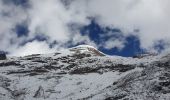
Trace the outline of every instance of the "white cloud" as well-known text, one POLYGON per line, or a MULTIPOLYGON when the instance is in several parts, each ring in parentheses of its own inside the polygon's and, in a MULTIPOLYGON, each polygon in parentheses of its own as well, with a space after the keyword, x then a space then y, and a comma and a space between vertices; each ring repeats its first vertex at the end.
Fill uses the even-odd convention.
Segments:
POLYGON ((161 40, 170 39, 170 28, 169 30, 170 25, 169 21, 170 13, 170 1, 168 0, 89 0, 88 3, 89 12, 94 16, 98 16, 97 20, 100 25, 105 26, 115 27, 119 28, 123 30, 125 35, 134 34, 133 30, 135 29, 139 29, 141 31, 139 32, 134 35, 138 35, 140 40, 141 44, 142 47, 147 49, 152 48, 155 42, 159 40, 161 40))
POLYGON ((54 49, 49 48, 49 46, 47 42, 43 41, 42 42, 36 41, 32 41, 34 42, 28 42, 25 46, 21 47, 20 47, 15 51, 11 52, 11 54, 9 55, 14 56, 22 56, 34 54, 44 54, 54 52, 57 50, 53 48, 54 49))
POLYGON ((98 46, 93 42, 95 41, 90 40, 90 38, 86 35, 82 36, 82 35, 78 33, 73 36, 72 43, 70 44, 75 45, 82 42, 85 44, 91 45, 92 46, 96 48, 98 48, 98 46))
POLYGON ((123 40, 111 38, 111 39, 108 40, 104 42, 105 43, 101 45, 105 45, 103 47, 107 49, 117 48, 118 50, 122 50, 120 49, 124 48, 125 44, 125 40, 123 40))
POLYGON ((3 50, 7 51, 11 51, 16 48, 23 39, 19 39, 16 34, 13 30, 14 29, 16 25, 21 23, 27 18, 27 14, 26 14, 24 9, 23 9, 19 6, 15 6, 11 4, 9 4, 7 5, 2 2, 2 0, 0 0, 0 45, 1 43, 0 49, 3 50))
POLYGON ((86 15, 85 15, 81 13, 76 13, 74 7, 69 9, 65 9, 67 8, 59 1, 61 0, 44 0, 42 3, 42 0, 30 0, 31 8, 30 10, 29 8, 29 13, 30 21, 29 30, 31 31, 30 33, 34 35, 36 33, 43 33, 50 37, 51 40, 55 40, 61 43, 65 43, 68 42, 74 33, 71 32, 73 31, 69 29, 68 24, 72 23, 76 23, 84 25, 88 24, 88 20, 86 19, 86 15))
MULTIPOLYGON (((83 42, 95 45, 89 41, 91 41, 87 36, 83 36, 78 33, 74 33, 74 32, 78 32, 78 30, 74 30, 74 31, 69 28, 68 25, 73 23, 78 25, 81 26, 89 24, 89 20, 87 19, 84 11, 81 13, 74 10, 78 8, 70 7, 72 8, 68 9, 59 1, 61 0, 44 0, 42 3, 42 0, 29 0, 28 2, 29 6, 28 8, 24 8, 21 6, 17 6, 11 3, 7 4, 4 4, 4 3, 0 1, 0 23, 3 27, 0 27, 0 41, 2 46, 0 48, 2 50, 8 51, 13 53, 14 54, 13 50, 14 51, 15 51, 18 56, 17 52, 22 50, 25 53, 20 53, 25 55, 26 53, 30 54, 26 48, 28 47, 28 44, 23 45, 25 46, 19 45, 23 42, 33 38, 38 34, 41 34, 47 36, 48 42, 49 43, 55 41, 59 44, 55 47, 62 46, 59 48, 66 47, 68 42, 71 41, 75 44, 79 42, 83 42), (23 21, 28 22, 29 35, 26 37, 17 37, 17 34, 12 30, 17 26, 15 25, 25 22, 23 21), (3 14, 9 14, 9 16, 3 16, 3 14), (26 49, 25 51, 22 49, 26 49)), ((37 41, 36 44, 39 45, 43 44, 42 43, 37 41)), ((30 48, 35 48, 33 47, 37 45, 32 45, 34 46, 30 46, 30 48)), ((50 52, 50 49, 46 49, 49 50, 50 52)), ((34 41, 33 44, 35 44, 34 41)))
POLYGON ((29 12, 30 23, 29 28, 31 35, 35 35, 35 33, 43 33, 50 37, 52 40, 56 40, 60 42, 65 42, 69 40, 69 31, 67 27, 66 26, 67 23, 69 22, 70 18, 69 14, 63 6, 58 0, 46 0, 42 2, 41 0, 32 0, 30 1, 31 5, 31 9, 30 7, 29 12))
POLYGON ((74 2, 79 2, 79 7, 86 8, 87 8, 88 16, 92 16, 96 18, 96 20, 101 26, 105 27, 105 26, 114 28, 118 28, 122 30, 125 36, 128 35, 133 34, 138 36, 140 40, 141 44, 141 47, 147 49, 152 49, 154 46, 155 42, 159 41, 160 40, 165 40, 170 39, 170 28, 169 30, 170 25, 169 21, 170 15, 170 1, 168 0, 83 0, 85 1, 79 0, 74 0, 74 2), (136 33, 132 31, 139 28, 140 32, 136 33))
MULTIPOLYGON (((72 30, 68 25, 75 24, 79 27, 90 24, 90 17, 95 18, 96 21, 103 27, 118 28, 122 30, 125 37, 132 34, 137 35, 141 43, 141 47, 147 49, 153 49, 154 45, 159 41, 162 40, 167 43, 166 48, 169 48, 170 30, 169 28, 170 26, 169 20, 170 16, 170 0, 71 0, 69 5, 64 5, 61 1, 63 0, 28 0, 29 8, 25 9, 21 6, 17 6, 13 4, 4 4, 0 0, 0 39, 1 45, 0 49, 4 50, 8 50, 9 52, 14 51, 18 52, 22 48, 19 44, 26 40, 30 39, 36 36, 36 34, 40 33, 48 37, 48 43, 53 41, 57 41, 58 46, 66 47, 68 42, 74 44, 83 42, 89 44, 99 47, 100 45, 95 44, 88 36, 83 36, 79 33, 79 29, 72 30), (29 37, 22 37, 18 38, 16 34, 13 32, 13 28, 18 24, 24 21, 28 22, 29 33, 29 37), (133 31, 139 28, 140 32, 134 33, 133 31)), ((109 49, 115 47, 120 49, 124 47, 125 43, 125 39, 115 39, 114 40, 112 36, 111 39, 104 41, 103 47, 109 49)), ((41 45, 43 42, 37 42, 37 44, 41 45)), ((26 44, 24 48, 25 48, 29 45, 26 44)), ((30 47, 33 48, 34 45, 30 47)), ((46 50, 50 50, 50 48, 46 50)))

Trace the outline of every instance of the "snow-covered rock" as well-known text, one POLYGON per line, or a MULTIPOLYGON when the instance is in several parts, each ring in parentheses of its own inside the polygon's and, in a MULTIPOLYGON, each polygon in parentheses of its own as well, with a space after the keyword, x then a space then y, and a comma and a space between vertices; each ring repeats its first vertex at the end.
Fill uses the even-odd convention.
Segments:
POLYGON ((74 47, 67 50, 59 51, 55 53, 39 55, 39 54, 30 55, 22 57, 11 57, 5 60, 0 60, 0 100, 170 100, 170 55, 168 54, 165 55, 145 56, 141 58, 124 57, 116 56, 109 56, 104 54, 93 47, 85 45, 74 47))
POLYGON ((75 53, 79 54, 82 53, 80 54, 84 53, 88 54, 88 53, 94 56, 104 56, 106 55, 95 48, 95 47, 87 45, 80 45, 72 48, 70 48, 70 51, 74 51, 75 53))

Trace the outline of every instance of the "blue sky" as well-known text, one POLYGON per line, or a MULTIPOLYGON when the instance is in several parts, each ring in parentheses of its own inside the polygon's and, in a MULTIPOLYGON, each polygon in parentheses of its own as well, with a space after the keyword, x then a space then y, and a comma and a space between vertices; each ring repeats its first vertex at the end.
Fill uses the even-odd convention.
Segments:
MULTIPOLYGON (((110 38, 112 38, 109 36, 107 36, 103 38, 100 38, 100 34, 104 34, 105 35, 109 33, 110 32, 114 33, 113 34, 112 37, 122 37, 123 37, 121 33, 121 30, 119 29, 114 29, 114 28, 112 29, 108 27, 102 28, 96 23, 92 20, 90 24, 86 26, 84 26, 81 30, 81 34, 87 34, 86 31, 88 31, 88 33, 89 37, 97 43, 100 44, 101 41, 104 41, 110 38)), ((137 54, 137 53, 141 53, 142 51, 142 49, 140 49, 140 43, 137 37, 132 35, 131 35, 127 37, 126 38, 126 42, 128 43, 125 43, 125 47, 124 48, 120 50, 117 48, 116 47, 114 48, 107 49, 100 47, 99 50, 107 54, 112 55, 127 56, 133 56, 137 54)))
MULTIPOLYGON (((103 34, 105 35, 110 32, 114 33, 116 33, 111 36, 114 37, 123 37, 120 29, 111 29, 107 27, 103 28, 99 25, 93 20, 91 20, 90 24, 82 27, 80 29, 80 33, 83 35, 88 35, 90 39, 94 41, 96 44, 100 44, 101 42, 106 40, 110 38, 109 36, 107 37, 101 38, 100 35, 103 34)), ((124 46, 123 49, 119 50, 119 49, 115 47, 113 48, 106 49, 102 47, 99 47, 98 49, 103 52, 109 55, 116 55, 128 57, 133 56, 139 53, 143 53, 143 51, 140 47, 140 42, 136 36, 132 35, 131 35, 127 37, 126 38, 125 48, 124 46)), ((28 36, 29 32, 27 25, 23 24, 17 25, 15 29, 16 33, 18 37, 28 36)), ((42 35, 38 35, 33 38, 27 41, 24 41, 22 45, 26 44, 28 42, 36 40, 39 41, 45 41, 48 39, 44 36, 42 35)), ((74 45, 70 45, 69 47, 75 46, 83 44, 87 44, 82 42, 83 43, 78 43, 74 45)), ((53 44, 53 46, 57 45, 58 44, 53 44)))
POLYGON ((150 52, 159 52, 169 51, 170 39, 169 20, 170 14, 168 13, 169 9, 170 2, 167 0, 163 1, 159 0, 130 0, 125 2, 124 0, 107 0, 109 1, 101 0, 86 0, 82 1, 78 0, 44 0, 43 2, 40 0, 0 0, 0 24, 3 25, 0 29, 0 42, 2 46, 0 48, 1 51, 6 51, 12 55, 18 55, 22 56, 34 53, 48 53, 78 45, 82 44, 86 44, 91 45, 97 48, 101 51, 107 54, 112 55, 126 56, 127 57, 135 55, 139 53, 150 52))
MULTIPOLYGON (((93 40, 96 44, 100 44, 103 40, 106 40, 110 38, 111 37, 108 37, 100 38, 100 35, 103 34, 105 35, 110 32, 116 33, 111 36, 114 37, 124 37, 121 34, 121 30, 119 29, 111 29, 107 27, 103 28, 98 25, 93 19, 90 24, 86 26, 81 27, 80 30, 82 35, 88 35, 92 41, 93 40), (88 34, 87 32, 88 30, 88 34)), ((115 48, 106 49, 102 47, 99 47, 98 49, 103 52, 109 55, 116 55, 128 57, 133 56, 139 53, 144 53, 144 50, 140 48, 140 41, 137 39, 139 38, 133 35, 129 35, 131 36, 126 37, 126 42, 128 43, 125 43, 125 47, 122 48, 124 49, 119 50, 119 49, 115 47, 115 48)), ((15 31, 16 29, 16 33, 18 37, 27 36, 29 33, 29 31, 26 25, 24 24, 20 24, 22 25, 17 25, 15 31)), ((27 41, 20 45, 26 44, 26 43, 34 40, 41 41, 45 41, 47 40, 45 36, 41 35, 37 35, 37 36, 27 41)), ((79 43, 74 45, 70 45, 69 47, 75 46, 83 44, 87 44, 82 42, 83 43, 79 43)), ((54 44, 53 46, 57 45, 58 44, 54 44)))

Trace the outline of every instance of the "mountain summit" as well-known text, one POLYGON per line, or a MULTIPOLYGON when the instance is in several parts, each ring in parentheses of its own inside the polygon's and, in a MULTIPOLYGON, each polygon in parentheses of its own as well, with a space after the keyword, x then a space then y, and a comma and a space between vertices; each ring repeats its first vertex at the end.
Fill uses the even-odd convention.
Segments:
POLYGON ((0 60, 0 100, 170 100, 170 54, 154 55, 150 55, 139 57, 130 57, 110 56, 106 55, 99 51, 95 48, 91 46, 85 45, 82 45, 51 54, 38 54, 30 55, 22 57, 11 57, 4 60, 0 60))
POLYGON ((72 48, 70 48, 70 51, 75 51, 77 53, 83 53, 90 54, 94 56, 104 56, 106 55, 95 48, 95 47, 87 45, 80 45, 72 48))

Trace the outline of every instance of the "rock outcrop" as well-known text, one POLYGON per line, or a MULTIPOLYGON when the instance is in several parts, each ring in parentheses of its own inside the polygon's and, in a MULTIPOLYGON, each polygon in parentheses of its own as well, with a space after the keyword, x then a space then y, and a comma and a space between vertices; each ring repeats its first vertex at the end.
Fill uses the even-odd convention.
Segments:
POLYGON ((0 60, 5 60, 7 58, 5 53, 4 52, 0 52, 0 60))

